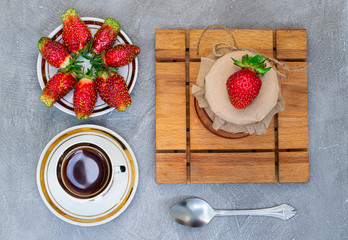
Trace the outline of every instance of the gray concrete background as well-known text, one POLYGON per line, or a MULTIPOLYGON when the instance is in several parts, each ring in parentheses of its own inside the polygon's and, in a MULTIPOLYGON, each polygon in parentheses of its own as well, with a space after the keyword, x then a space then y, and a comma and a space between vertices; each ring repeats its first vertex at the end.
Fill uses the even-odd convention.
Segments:
POLYGON ((0 5, 0 74, 1 78, 0 97, 0 192, 0 239, 317 239, 348 239, 348 129, 347 30, 347 1, 314 0, 310 1, 267 1, 173 1, 116 1, 106 0, 98 2, 89 0, 80 1, 54 0, 47 1, 1 0, 0 5), (155 62, 154 45, 156 28, 202 28, 214 22, 234 28, 306 28, 308 36, 308 60, 314 64, 308 71, 310 184, 223 184, 157 185, 155 181, 155 62), (42 36, 46 36, 61 23, 60 16, 68 7, 76 8, 80 16, 89 16, 102 18, 111 17, 119 21, 123 29, 143 51, 139 56, 140 69, 138 79, 132 94, 133 106, 124 113, 113 112, 103 116, 81 121, 54 108, 48 110, 38 99, 41 92, 36 75, 37 41, 42 36), (39 195, 35 181, 36 167, 41 152, 50 139, 65 128, 85 123, 99 124, 117 132, 127 140, 134 150, 140 169, 140 178, 138 190, 129 208, 118 218, 104 225, 88 228, 73 226, 58 219, 46 208, 39 195), (188 229, 172 222, 168 216, 168 210, 175 202, 190 196, 197 196, 205 199, 217 208, 254 208, 271 206, 282 203, 290 203, 298 209, 298 215, 289 222, 271 218, 245 217, 215 218, 207 227, 199 229, 188 229))

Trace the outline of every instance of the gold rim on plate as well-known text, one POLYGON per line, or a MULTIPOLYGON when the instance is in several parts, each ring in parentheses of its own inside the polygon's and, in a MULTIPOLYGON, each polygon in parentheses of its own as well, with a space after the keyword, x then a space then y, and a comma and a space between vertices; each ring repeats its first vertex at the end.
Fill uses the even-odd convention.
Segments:
MULTIPOLYGON (((129 150, 122 141, 121 141, 115 136, 106 131, 97 128, 91 127, 82 127, 77 129, 71 130, 65 133, 60 136, 53 142, 50 145, 47 149, 40 163, 40 173, 39 186, 45 199, 52 209, 61 216, 72 221, 80 223, 96 223, 107 219, 113 216, 121 210, 125 206, 129 199, 134 189, 135 179, 135 170, 134 161, 132 156, 129 150), (55 199, 51 199, 48 192, 50 191, 49 187, 45 185, 45 170, 51 159, 50 157, 52 150, 56 148, 56 146, 67 138, 75 134, 82 133, 84 132, 92 132, 100 134, 113 140, 120 145, 118 147, 117 144, 113 143, 117 148, 122 147, 122 149, 126 155, 125 159, 129 160, 130 170, 130 184, 128 175, 128 181, 126 191, 119 200, 124 200, 120 203, 118 201, 114 206, 100 214, 96 215, 82 216, 85 217, 89 217, 98 216, 104 213, 109 211, 113 208, 119 204, 120 205, 109 213, 100 217, 90 218, 80 218, 70 215, 59 208, 55 203, 55 199), (128 188, 128 183, 130 185, 128 188)), ((57 203, 60 207, 64 209, 64 208, 57 203)), ((121 153, 123 154, 120 148, 121 153)))

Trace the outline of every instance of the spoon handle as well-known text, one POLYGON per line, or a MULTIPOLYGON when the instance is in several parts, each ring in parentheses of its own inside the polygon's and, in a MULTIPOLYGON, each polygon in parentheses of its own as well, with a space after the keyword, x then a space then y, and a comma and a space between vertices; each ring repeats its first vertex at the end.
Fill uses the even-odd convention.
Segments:
POLYGON ((229 216, 244 215, 265 216, 273 217, 278 218, 285 220, 287 220, 293 217, 296 213, 296 209, 291 206, 287 204, 283 204, 278 206, 270 208, 259 209, 247 210, 215 210, 215 216, 229 216))

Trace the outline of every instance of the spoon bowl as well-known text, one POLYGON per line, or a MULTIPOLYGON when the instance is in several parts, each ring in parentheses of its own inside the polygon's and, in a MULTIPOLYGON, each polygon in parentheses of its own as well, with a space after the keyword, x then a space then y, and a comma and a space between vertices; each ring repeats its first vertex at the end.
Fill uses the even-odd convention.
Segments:
POLYGON ((197 198, 191 198, 183 201, 179 202, 173 206, 170 210, 170 217, 175 221, 185 226, 190 227, 200 227, 208 224, 215 215, 214 209, 205 201, 201 199, 197 198))

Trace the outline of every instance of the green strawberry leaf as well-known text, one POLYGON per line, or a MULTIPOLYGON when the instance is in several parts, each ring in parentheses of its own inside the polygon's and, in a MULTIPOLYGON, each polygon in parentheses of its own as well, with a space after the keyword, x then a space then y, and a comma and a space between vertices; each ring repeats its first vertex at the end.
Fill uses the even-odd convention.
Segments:
POLYGON ((102 64, 98 62, 98 59, 95 60, 90 63, 93 65, 102 64))
POLYGON ((243 65, 247 65, 248 61, 248 57, 249 57, 247 53, 246 56, 245 54, 242 58, 242 61, 243 65))
POLYGON ((101 71, 98 71, 97 75, 99 79, 101 77, 102 73, 101 71))
POLYGON ((114 72, 117 72, 119 70, 115 68, 109 66, 108 69, 114 72))
POLYGON ((260 66, 258 67, 262 67, 264 64, 267 59, 268 61, 268 58, 265 59, 261 60, 263 61, 260 61, 258 65, 260 66))
POLYGON ((73 68, 78 68, 79 69, 83 67, 84 66, 78 65, 72 65, 73 68))
POLYGON ((91 57, 81 53, 80 55, 84 58, 88 60, 89 60, 93 59, 91 57))
POLYGON ((241 64, 241 62, 237 60, 235 60, 235 59, 231 57, 232 60, 237 64, 241 64))
POLYGON ((106 72, 103 72, 103 75, 107 78, 108 77, 106 72))
POLYGON ((256 55, 250 59, 250 62, 253 63, 258 63, 259 62, 259 58, 262 57, 260 55, 256 55))
POLYGON ((234 64, 240 67, 244 67, 243 63, 239 61, 234 59, 234 58, 231 57, 231 58, 234 62, 234 64))
POLYGON ((269 67, 265 69, 263 68, 258 68, 254 70, 258 73, 258 75, 262 76, 272 68, 273 67, 269 67))

